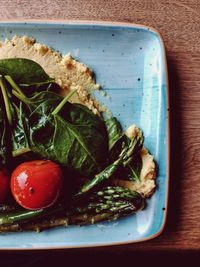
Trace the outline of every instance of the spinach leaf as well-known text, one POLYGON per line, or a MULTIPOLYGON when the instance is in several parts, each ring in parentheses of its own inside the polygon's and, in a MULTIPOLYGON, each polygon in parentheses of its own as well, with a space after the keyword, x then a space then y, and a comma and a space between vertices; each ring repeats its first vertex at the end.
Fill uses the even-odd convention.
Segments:
MULTIPOLYGON (((124 148, 129 146, 131 142, 131 139, 127 137, 125 133, 122 132, 121 126, 118 121, 115 117, 109 118, 111 119, 106 120, 106 124, 109 138, 109 158, 110 162, 116 161, 121 152, 124 148)), ((126 179, 134 181, 139 181, 140 179, 140 174, 142 166, 142 161, 139 152, 142 147, 143 141, 143 136, 141 139, 141 143, 139 143, 139 145, 135 147, 135 151, 131 161, 125 166, 121 166, 116 173, 117 174, 115 175, 121 179, 126 179)))
POLYGON ((11 150, 9 144, 9 137, 8 128, 5 117, 5 113, 1 107, 0 109, 0 166, 5 165, 7 164, 11 154, 11 150))
POLYGON ((30 85, 21 85, 20 87, 22 91, 28 97, 30 97, 37 93, 44 91, 54 92, 55 93, 59 94, 62 89, 60 87, 57 83, 53 82, 43 82, 45 83, 41 83, 30 85))
POLYGON ((85 126, 89 127, 98 131, 98 135, 101 135, 104 140, 104 148, 106 148, 107 149, 103 152, 108 152, 108 135, 106 129, 105 123, 104 122, 100 117, 96 115, 90 110, 85 106, 80 104, 67 102, 58 114, 59 115, 66 121, 78 127, 79 126, 85 126))
POLYGON ((140 175, 142 167, 142 160, 140 155, 139 153, 133 158, 135 159, 131 161, 124 169, 124 175, 123 179, 125 178, 132 181, 140 182, 140 175))
POLYGON ((20 88, 18 85, 13 79, 11 76, 8 75, 4 76, 4 77, 7 82, 7 83, 17 98, 22 98, 22 101, 29 97, 31 98, 32 97, 40 92, 52 92, 57 94, 60 93, 61 89, 59 85, 54 82, 46 82, 38 84, 28 85, 20 85, 20 88))
POLYGON ((6 137, 8 141, 7 140, 6 149, 10 148, 9 149, 9 153, 11 154, 11 150, 14 157, 25 153, 30 150, 29 147, 28 143, 27 128, 27 120, 24 113, 22 109, 22 102, 20 102, 19 107, 13 102, 12 96, 9 91, 10 88, 7 85, 5 79, 1 77, 0 84, 1 89, 3 98, 1 108, 5 107, 6 113, 5 111, 3 115, 5 120, 9 121, 8 122, 7 124, 4 128, 6 132, 6 137))
MULTIPOLYGON (((134 149, 134 152, 132 156, 132 160, 125 166, 121 167, 118 172, 117 175, 122 179, 126 179, 134 181, 139 181, 140 179, 140 172, 142 167, 142 163, 140 155, 140 153, 139 153, 143 145, 143 135, 141 134, 140 142, 138 142, 134 149)), ((115 143, 113 147, 109 153, 109 156, 111 160, 116 160, 116 159, 123 149, 131 144, 132 140, 125 135, 127 134, 123 134, 115 143)), ((134 137, 137 138, 137 137, 138 136, 134 137)), ((139 134, 141 133, 140 131, 139 134)))
POLYGON ((0 87, 1 91, 0 96, 0 165, 6 165, 11 156, 11 140, 10 129, 9 124, 12 123, 11 111, 10 107, 9 100, 6 89, 5 83, 3 77, 0 76, 0 87))
POLYGON ((121 152, 126 145, 127 148, 131 140, 123 133, 122 128, 119 122, 116 117, 111 117, 105 121, 106 126, 108 135, 109 152, 109 156, 110 162, 111 162, 115 161, 119 156, 121 152))
POLYGON ((128 147, 131 141, 124 133, 118 140, 117 139, 115 143, 109 152, 109 158, 111 162, 117 159, 119 156, 122 150, 126 147, 128 147))
POLYGON ((143 142, 143 136, 141 131, 138 131, 138 134, 134 137, 136 138, 131 138, 129 144, 126 145, 128 146, 123 147, 117 159, 112 162, 103 170, 99 173, 97 174, 91 179, 84 184, 76 195, 76 198, 80 198, 81 196, 100 184, 108 180, 114 175, 118 175, 118 172, 119 174, 121 169, 123 174, 124 174, 124 169, 126 169, 133 160, 137 152, 138 147, 140 147, 142 142, 143 142))
POLYGON ((107 155, 106 146, 104 136, 100 133, 94 128, 89 125, 85 124, 79 125, 74 125, 64 120, 59 116, 54 117, 57 129, 62 129, 62 132, 58 131, 55 133, 53 142, 54 146, 58 148, 55 151, 57 157, 59 157, 63 164, 66 162, 68 166, 74 169, 81 174, 85 176, 89 177, 100 171, 104 165, 105 161, 105 155, 107 155), (59 146, 61 137, 63 140, 63 145, 65 148, 65 154, 63 151, 62 147, 59 146))
POLYGON ((53 160, 63 165, 73 169, 83 176, 91 177, 98 172, 104 167, 108 152, 107 139, 107 133, 104 123, 101 118, 94 114, 87 108, 79 104, 72 104, 68 102, 68 97, 64 98, 50 91, 43 91, 35 93, 30 97, 27 97, 18 85, 14 81, 12 77, 6 76, 5 78, 9 84, 9 88, 3 87, 4 101, 6 108, 6 112, 10 127, 12 139, 13 152, 13 156, 17 156, 29 151, 36 153, 40 157, 53 160), (12 94, 8 93, 7 89, 12 90, 12 94))
POLYGON ((42 84, 51 82, 53 79, 50 78, 39 64, 34 61, 28 59, 22 58, 10 58, 8 59, 1 59, 0 62, 0 74, 6 76, 4 75, 8 75, 11 76, 14 81, 21 85, 25 85, 42 84))
POLYGON ((122 135, 122 129, 120 124, 116 117, 112 117, 108 119, 105 122, 107 128, 109 143, 109 152, 115 144, 122 135))
POLYGON ((29 119, 30 131, 30 139, 33 151, 39 154, 45 158, 53 160, 61 164, 69 167, 75 170, 81 175, 89 177, 100 171, 104 165, 107 154, 106 130, 103 122, 100 118, 81 105, 77 104, 65 103, 65 104, 59 114, 53 115, 52 109, 53 105, 50 105, 47 100, 39 105, 31 115, 29 119))
POLYGON ((12 138, 12 155, 15 157, 26 153, 30 151, 29 142, 28 130, 29 130, 27 117, 25 115, 22 102, 21 101, 19 109, 16 105, 13 104, 13 111, 12 115, 13 117, 12 134, 11 132, 12 138))
POLYGON ((25 104, 29 110, 29 111, 33 112, 33 111, 38 108, 40 109, 42 106, 42 108, 46 110, 42 110, 43 114, 45 112, 50 112, 50 110, 52 110, 62 101, 63 97, 52 92, 46 91, 41 91, 43 92, 36 93, 31 97, 26 97, 26 96, 19 93, 14 90, 13 89, 13 94, 17 99, 25 104), (41 107, 40 107, 38 106, 42 105, 41 107))
MULTIPOLYGON (((104 136, 105 144, 107 143, 107 134, 105 125, 102 119, 93 113, 86 107, 80 104, 73 104, 67 101, 58 113, 64 120, 75 125, 81 125, 85 124, 97 130, 104 136)), ((53 92, 49 91, 43 91, 35 94, 31 97, 27 97, 13 90, 13 94, 28 107, 31 112, 35 111, 36 114, 38 109, 38 112, 44 114, 50 114, 58 105, 63 99, 63 97, 53 92)))

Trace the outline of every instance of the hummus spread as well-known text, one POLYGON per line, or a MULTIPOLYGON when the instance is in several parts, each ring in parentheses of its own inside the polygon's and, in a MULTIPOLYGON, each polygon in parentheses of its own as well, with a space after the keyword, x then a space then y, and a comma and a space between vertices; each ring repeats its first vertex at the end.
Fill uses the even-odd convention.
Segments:
POLYGON ((11 58, 25 58, 30 59, 36 62, 41 65, 47 74, 51 77, 55 79, 55 82, 59 84, 62 89, 61 94, 64 95, 68 94, 72 90, 77 89, 77 93, 72 97, 71 101, 73 102, 80 103, 85 105, 89 108, 95 113, 102 111, 99 103, 90 96, 91 91, 101 87, 97 84, 96 84, 92 70, 88 68, 85 64, 81 63, 76 60, 69 54, 63 56, 58 52, 57 52, 45 45, 36 42, 35 39, 24 36, 15 36, 10 40, 6 39, 6 40, 0 43, 0 59, 11 58))

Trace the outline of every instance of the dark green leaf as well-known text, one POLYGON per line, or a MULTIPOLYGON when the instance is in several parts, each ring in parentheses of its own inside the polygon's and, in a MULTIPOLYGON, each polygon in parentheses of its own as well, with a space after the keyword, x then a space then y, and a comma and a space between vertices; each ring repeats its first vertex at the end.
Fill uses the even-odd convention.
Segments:
POLYGON ((52 92, 46 91, 41 91, 43 92, 36 93, 31 97, 25 97, 21 96, 15 92, 12 93, 20 100, 24 103, 25 103, 29 110, 30 111, 32 112, 37 109, 41 111, 40 112, 49 114, 56 107, 63 98, 60 96, 52 92))
MULTIPOLYGON (((86 106, 79 104, 72 104, 68 102, 67 102, 60 112, 58 114, 66 121, 78 127, 82 125, 86 125, 92 129, 94 129, 98 132, 97 136, 100 135, 104 138, 104 148, 106 148, 107 149, 103 151, 107 153, 108 146, 107 148, 108 137, 105 125, 102 119, 89 110, 86 106)), ((94 134, 93 138, 96 137, 94 134)))
POLYGON ((9 123, 12 123, 12 112, 6 86, 4 81, 2 77, 0 77, 0 90, 1 88, 0 95, 0 166, 3 165, 7 165, 11 157, 11 133, 9 123), (9 116, 9 120, 8 122, 8 118, 9 116))
POLYGON ((123 169, 123 174, 121 178, 122 179, 127 179, 132 181, 136 181, 139 182, 140 180, 140 175, 142 167, 142 160, 140 155, 138 152, 138 155, 134 157, 134 160, 129 163, 126 167, 126 168, 123 169))
POLYGON ((1 59, 0 62, 0 74, 6 76, 4 75, 8 75, 11 76, 14 81, 19 84, 26 85, 41 84, 52 81, 52 80, 46 73, 40 65, 34 61, 28 59, 22 58, 10 58, 8 59, 1 59))
POLYGON ((99 173, 95 175, 92 179, 88 181, 81 187, 79 191, 76 195, 76 197, 79 197, 86 193, 98 185, 108 180, 115 174, 122 169, 122 173, 124 173, 124 169, 128 167, 131 162, 133 162, 139 150, 140 150, 143 143, 143 136, 141 131, 139 130, 137 135, 133 139, 129 139, 129 142, 126 144, 122 143, 121 147, 121 151, 117 158, 110 163, 106 168, 99 173))
MULTIPOLYGON (((137 143, 134 149, 134 154, 133 152, 132 158, 126 166, 121 166, 118 170, 116 174, 116 176, 120 178, 121 179, 136 181, 140 181, 140 174, 142 166, 142 163, 139 151, 141 150, 143 143, 143 137, 141 134, 140 142, 137 143)), ((129 146, 131 142, 131 139, 130 139, 124 134, 117 140, 111 150, 110 149, 109 157, 111 161, 116 160, 116 159, 120 153, 123 148, 129 146)))
POLYGON ((51 99, 40 104, 31 115, 29 119, 30 129, 30 138, 32 150, 46 158, 56 161, 75 170, 81 174, 81 175, 89 177, 100 171, 104 165, 107 154, 106 130, 102 120, 97 116, 90 112, 87 108, 74 104, 66 103, 59 115, 52 116, 51 113, 57 103, 51 99))
POLYGON ((6 117, 5 112, 4 112, 2 107, 0 107, 0 166, 5 165, 7 164, 9 159, 10 159, 11 153, 11 148, 9 144, 10 142, 9 138, 10 136, 9 132, 9 128, 6 121, 6 117))
POLYGON ((29 131, 27 116, 26 118, 23 108, 22 101, 19 108, 13 104, 13 113, 12 118, 13 116, 12 136, 12 150, 13 156, 18 156, 27 152, 30 151, 29 142, 28 130, 29 131))
POLYGON ((116 117, 112 117, 108 119, 105 122, 107 129, 108 134, 109 148, 109 152, 115 144, 122 135, 122 129, 120 124, 116 117))
POLYGON ((60 93, 61 89, 59 85, 57 83, 53 82, 41 82, 41 83, 30 85, 21 85, 20 87, 21 89, 27 97, 30 97, 37 93, 46 91, 51 92, 58 93, 56 94, 60 93))
POLYGON ((110 162, 112 162, 118 158, 120 154, 123 149, 123 148, 128 147, 131 141, 125 134, 122 134, 116 141, 115 139, 115 143, 113 143, 112 147, 109 151, 109 158, 110 162))

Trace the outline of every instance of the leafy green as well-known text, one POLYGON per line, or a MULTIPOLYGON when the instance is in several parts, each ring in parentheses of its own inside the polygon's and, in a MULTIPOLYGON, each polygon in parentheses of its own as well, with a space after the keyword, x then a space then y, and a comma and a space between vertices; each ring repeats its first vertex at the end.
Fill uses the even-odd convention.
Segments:
POLYGON ((109 152, 112 148, 122 135, 123 133, 122 134, 122 129, 120 124, 116 117, 112 117, 108 119, 105 122, 107 128, 109 143, 109 152))
POLYGON ((134 139, 130 139, 130 142, 126 145, 122 144, 122 148, 121 152, 118 157, 103 170, 99 173, 95 175, 92 179, 87 182, 82 186, 77 195, 77 197, 79 197, 84 194, 86 193, 95 187, 109 179, 119 170, 126 168, 133 160, 138 151, 138 149, 143 143, 143 136, 141 131, 139 131, 137 135, 136 135, 134 139))
POLYGON ((6 138, 7 138, 7 142, 6 146, 13 150, 12 151, 13 156, 16 156, 26 152, 30 150, 29 147, 27 132, 28 128, 27 123, 27 119, 23 110, 22 106, 22 102, 20 102, 19 107, 15 104, 13 100, 11 95, 9 93, 9 89, 4 78, 1 78, 0 84, 3 97, 2 106, 2 107, 5 106, 6 111, 4 115, 4 121, 7 117, 8 121, 8 125, 4 129, 4 131, 7 131, 6 138), (3 104, 4 101, 4 105, 3 104))
POLYGON ((10 102, 8 91, 8 89, 5 82, 5 80, 0 74, 0 86, 3 98, 4 105, 6 113, 7 120, 9 125, 12 126, 12 106, 10 102))
POLYGON ((107 155, 107 144, 105 141, 106 132, 103 124, 100 118, 92 113, 87 109, 83 108, 78 105, 70 104, 68 101, 63 108, 63 112, 59 112, 60 114, 52 115, 52 107, 46 102, 44 102, 32 113, 29 119, 30 131, 30 139, 32 146, 32 150, 46 158, 56 161, 75 170, 84 176, 90 177, 102 169, 105 162, 105 155, 107 155))
POLYGON ((55 132, 53 143, 55 147, 59 147, 55 151, 57 157, 60 157, 60 161, 63 165, 66 164, 81 174, 87 177, 91 177, 95 173, 101 170, 102 166, 102 162, 104 162, 104 148, 105 148, 103 136, 97 132, 95 128, 90 127, 86 124, 78 125, 74 125, 65 121, 59 116, 54 117, 56 128, 58 129, 62 129, 62 132, 58 131, 55 132), (62 150, 62 146, 59 146, 61 137, 64 141, 65 152, 64 154, 62 150))
POLYGON ((12 124, 11 105, 10 107, 9 98, 6 91, 5 83, 2 76, 1 78, 0 76, 0 87, 1 91, 0 96, 0 105, 1 103, 0 110, 0 166, 2 165, 6 165, 11 157, 11 144, 10 140, 11 136, 9 124, 12 124), (7 115, 8 112, 8 117, 7 115))
POLYGON ((28 59, 22 58, 11 58, 7 59, 1 59, 0 62, 0 74, 6 76, 4 75, 8 75, 11 76, 13 80, 17 83, 21 85, 31 85, 36 84, 40 85, 42 84, 51 82, 53 79, 50 78, 39 64, 34 61, 28 59))
POLYGON ((4 77, 8 83, 14 91, 15 92, 19 94, 23 97, 31 97, 40 92, 49 92, 60 93, 61 89, 60 86, 56 83, 51 81, 39 82, 36 84, 27 85, 25 84, 18 86, 11 76, 8 75, 4 76, 4 77))
MULTIPOLYGON (((142 166, 142 162, 141 158, 140 153, 139 153, 143 145, 143 135, 141 135, 141 137, 140 142, 137 143, 135 147, 134 153, 131 161, 125 166, 121 166, 116 174, 116 176, 120 178, 121 179, 126 179, 134 181, 140 181, 140 174, 142 166)), ((109 155, 112 160, 116 159, 120 152, 123 148, 129 146, 132 141, 132 139, 130 139, 124 134, 118 139, 113 147, 110 152, 109 155)))
POLYGON ((5 117, 5 113, 2 108, 1 106, 0 108, 0 166, 2 165, 6 165, 8 162, 8 160, 10 157, 11 152, 9 144, 8 128, 5 117))
POLYGON ((63 98, 55 93, 54 92, 44 91, 36 93, 30 97, 27 97, 14 90, 12 92, 15 97, 26 105, 30 112, 32 112, 36 110, 37 109, 41 109, 41 105, 40 107, 41 104, 43 108, 46 107, 43 111, 44 112, 52 110, 61 102, 63 98))
POLYGON ((28 125, 28 121, 23 110, 23 105, 21 101, 19 109, 14 103, 13 106, 13 116, 12 135, 12 155, 15 157, 28 152, 30 151, 29 141, 28 130, 29 130, 28 125))
POLYGON ((106 143, 108 142, 108 138, 106 129, 105 125, 103 121, 100 117, 96 115, 85 106, 84 106, 80 104, 75 104, 77 103, 72 104, 68 102, 67 102, 63 108, 58 113, 60 116, 70 123, 75 124, 73 125, 79 126, 83 124, 86 125, 91 128, 95 128, 96 130, 101 132, 102 135, 104 135, 104 142, 106 143))
POLYGON ((60 93, 62 89, 60 87, 57 83, 53 82, 46 82, 42 83, 41 81, 41 83, 30 85, 20 85, 21 90, 27 97, 31 97, 35 95, 36 93, 43 92, 52 92, 58 94, 60 93))
POLYGON ((111 162, 112 162, 118 158, 121 152, 124 147, 129 145, 130 141, 130 140, 123 132, 120 124, 116 117, 111 117, 105 121, 106 126, 109 140, 108 142, 109 144, 109 157, 111 162))
MULTIPOLYGON (((118 121, 114 116, 106 121, 106 123, 109 139, 109 157, 111 162, 115 161, 119 156, 123 148, 129 146, 131 139, 127 137, 128 136, 124 133, 123 133, 120 125, 118 121)), ((121 166, 116 173, 116 176, 121 178, 119 179, 126 179, 134 181, 140 181, 140 174, 142 166, 142 161, 139 152, 142 147, 143 143, 143 136, 141 139, 141 143, 138 144, 135 149, 135 153, 133 158, 131 162, 125 167, 121 166)))
POLYGON ((9 78, 8 81, 11 85, 13 94, 18 101, 9 99, 7 94, 5 94, 10 112, 12 131, 13 154, 14 156, 30 150, 37 154, 41 157, 53 160, 61 164, 74 169, 81 174, 89 177, 100 171, 105 162, 105 154, 107 154, 106 130, 103 121, 86 108, 81 105, 75 104, 71 104, 60 96, 52 92, 44 91, 36 93, 31 97, 26 96, 12 78, 9 78), (22 102, 28 108, 27 115, 22 111, 22 102))
POLYGON ((142 160, 139 152, 134 158, 134 160, 130 162, 128 166, 126 166, 126 168, 124 170, 123 174, 122 179, 128 179, 128 180, 140 182, 140 175, 142 167, 142 160))

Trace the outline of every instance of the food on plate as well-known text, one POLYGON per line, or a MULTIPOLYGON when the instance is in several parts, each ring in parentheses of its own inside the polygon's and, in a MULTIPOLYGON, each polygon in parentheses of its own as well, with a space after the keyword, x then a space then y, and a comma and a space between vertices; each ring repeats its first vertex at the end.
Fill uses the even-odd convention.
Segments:
POLYGON ((73 59, 70 55, 64 56, 26 36, 18 37, 0 43, 0 176, 0 231, 40 230, 57 226, 72 224, 91 224, 101 221, 112 220, 135 213, 145 207, 145 199, 153 194, 155 187, 156 169, 153 157, 144 146, 144 137, 142 131, 135 125, 131 125, 127 130, 123 130, 117 118, 106 113, 101 104, 91 96, 91 92, 99 88, 95 81, 92 71, 85 65, 73 59))
POLYGON ((58 164, 48 160, 36 160, 32 161, 28 161, 21 164, 13 171, 10 182, 11 190, 12 194, 14 198, 18 204, 26 209, 35 210, 45 208, 50 206, 54 204, 58 198, 61 192, 62 188, 62 183, 63 177, 61 169, 58 164))

